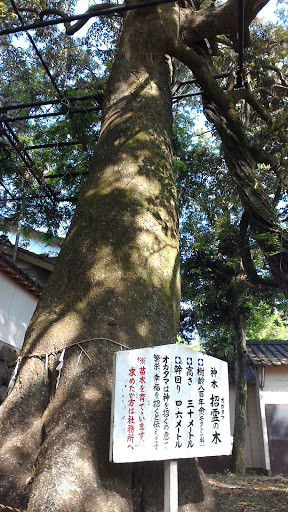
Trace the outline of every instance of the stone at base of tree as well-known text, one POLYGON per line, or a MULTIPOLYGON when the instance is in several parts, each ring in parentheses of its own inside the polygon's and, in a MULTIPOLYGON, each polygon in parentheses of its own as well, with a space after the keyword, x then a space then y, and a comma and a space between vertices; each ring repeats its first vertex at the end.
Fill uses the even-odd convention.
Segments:
POLYGON ((2 403, 6 397, 7 396, 7 392, 8 390, 6 386, 2 385, 0 385, 0 403, 2 403))
POLYGON ((17 352, 13 348, 6 345, 3 345, 0 349, 0 404, 3 402, 7 395, 8 390, 8 386, 17 361, 17 352))
POLYGON ((14 366, 16 364, 17 360, 17 355, 16 350, 5 345, 3 345, 0 349, 0 360, 5 362, 6 363, 8 367, 14 366))
POLYGON ((4 384, 8 376, 8 368, 7 364, 4 361, 0 361, 0 384, 4 384))
POLYGON ((8 374, 6 379, 4 383, 2 384, 7 387, 8 387, 9 383, 15 368, 15 364, 14 366, 8 367, 8 374))

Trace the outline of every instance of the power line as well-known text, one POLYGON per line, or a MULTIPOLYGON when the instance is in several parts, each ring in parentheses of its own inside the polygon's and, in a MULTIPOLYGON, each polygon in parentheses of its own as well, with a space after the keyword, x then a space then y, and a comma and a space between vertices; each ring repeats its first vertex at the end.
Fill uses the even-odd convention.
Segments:
MULTIPOLYGON (((0 109, 0 113, 4 113, 11 110, 21 110, 25 108, 32 108, 37 107, 57 104, 61 104, 63 100, 46 100, 48 101, 31 102, 12 105, 1 106, 0 109)), ((93 94, 89 95, 77 97, 70 97, 72 98, 67 97, 68 102, 70 103, 78 101, 82 101, 94 99, 100 103, 101 94, 93 94)))
POLYGON ((26 151, 31 150, 46 149, 58 147, 74 146, 81 145, 81 142, 73 141, 65 141, 63 142, 58 142, 43 144, 38 145, 34 145, 26 146, 25 149, 26 151))
POLYGON ((10 200, 14 200, 15 202, 17 200, 14 196, 9 190, 3 182, 4 181, 0 180, 0 186, 2 186, 6 192, 10 197, 10 200))
POLYGON ((36 22, 25 26, 24 24, 20 27, 16 27, 9 29, 4 29, 0 31, 0 35, 6 35, 14 33, 22 32, 59 24, 63 24, 84 19, 88 19, 92 17, 102 16, 107 15, 116 14, 136 9, 151 7, 163 4, 175 3, 175 0, 148 0, 130 5, 121 5, 117 7, 106 8, 93 12, 59 18, 52 20, 40 22, 36 22))

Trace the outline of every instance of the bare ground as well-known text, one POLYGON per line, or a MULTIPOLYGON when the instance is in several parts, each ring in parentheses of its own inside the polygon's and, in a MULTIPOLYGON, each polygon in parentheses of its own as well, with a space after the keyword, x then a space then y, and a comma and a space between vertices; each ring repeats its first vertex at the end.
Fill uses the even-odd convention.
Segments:
POLYGON ((229 473, 222 475, 208 475, 208 479, 221 506, 222 512, 288 512, 288 478, 280 477, 271 477, 255 475, 237 476, 229 473))

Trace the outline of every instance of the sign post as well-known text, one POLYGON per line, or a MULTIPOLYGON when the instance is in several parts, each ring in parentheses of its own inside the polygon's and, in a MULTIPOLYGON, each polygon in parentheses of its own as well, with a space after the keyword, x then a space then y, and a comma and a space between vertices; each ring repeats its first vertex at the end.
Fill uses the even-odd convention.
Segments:
POLYGON ((164 463, 164 512, 178 512, 178 465, 177 460, 165 460, 164 463))
POLYGON ((193 350, 186 345, 171 344, 160 346, 117 352, 114 357, 114 372, 111 416, 110 461, 115 463, 160 460, 164 460, 165 504, 165 512, 178 512, 177 459, 218 455, 227 455, 231 452, 228 383, 228 363, 193 350))

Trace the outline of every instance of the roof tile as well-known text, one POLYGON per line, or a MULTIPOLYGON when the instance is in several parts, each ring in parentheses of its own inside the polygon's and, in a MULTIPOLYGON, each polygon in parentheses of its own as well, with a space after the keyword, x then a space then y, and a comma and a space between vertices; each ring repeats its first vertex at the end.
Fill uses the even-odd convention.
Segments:
POLYGON ((247 340, 247 353, 248 363, 258 366, 275 365, 288 365, 288 340, 247 340))

